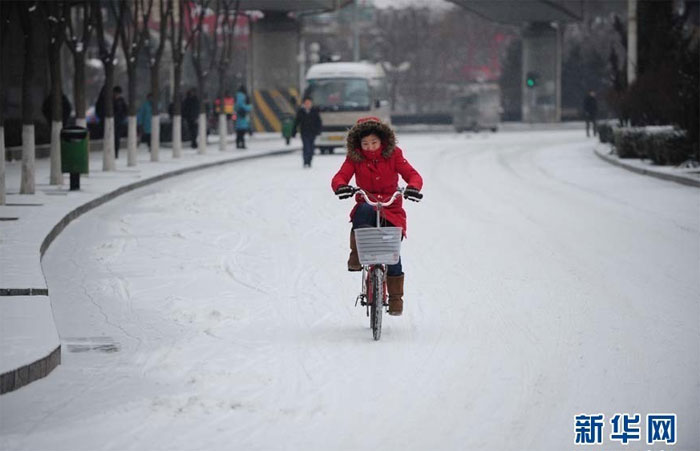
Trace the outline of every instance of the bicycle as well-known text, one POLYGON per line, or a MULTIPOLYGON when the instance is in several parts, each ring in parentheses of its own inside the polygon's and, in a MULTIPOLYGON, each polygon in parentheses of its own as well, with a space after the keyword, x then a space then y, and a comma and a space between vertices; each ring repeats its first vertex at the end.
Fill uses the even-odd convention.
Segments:
POLYGON ((355 306, 359 303, 366 308, 375 342, 381 338, 382 312, 388 308, 386 277, 387 265, 399 263, 400 247, 402 235, 402 227, 381 227, 381 213, 382 209, 389 206, 404 192, 404 188, 398 188, 388 202, 371 201, 368 193, 361 189, 352 187, 352 195, 358 194, 362 195, 367 203, 377 208, 377 216, 376 227, 356 228, 355 233, 359 259, 362 266, 362 284, 361 293, 356 297, 355 306))

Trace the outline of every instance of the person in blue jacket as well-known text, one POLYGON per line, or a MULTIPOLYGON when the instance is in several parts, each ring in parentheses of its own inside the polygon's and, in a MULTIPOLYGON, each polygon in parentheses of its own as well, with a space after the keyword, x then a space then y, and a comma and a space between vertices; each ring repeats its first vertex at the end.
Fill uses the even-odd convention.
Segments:
POLYGON ((151 124, 152 114, 152 94, 148 92, 146 100, 140 107, 137 113, 137 124, 141 134, 141 142, 145 142, 147 144, 150 152, 151 146, 151 132, 152 128, 151 124))
POLYGON ((250 129, 250 114, 252 109, 252 105, 250 105, 249 98, 245 88, 242 84, 237 90, 235 102, 236 122, 236 147, 242 149, 246 149, 245 140, 245 135, 250 129))

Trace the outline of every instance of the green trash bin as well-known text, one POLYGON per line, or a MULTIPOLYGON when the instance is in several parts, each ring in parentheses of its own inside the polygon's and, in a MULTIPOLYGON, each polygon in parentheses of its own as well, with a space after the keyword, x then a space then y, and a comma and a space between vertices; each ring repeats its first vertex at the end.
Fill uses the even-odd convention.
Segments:
POLYGON ((60 136, 61 140, 61 161, 62 173, 70 173, 70 190, 76 190, 80 189, 80 174, 88 174, 89 170, 89 160, 88 149, 89 137, 87 128, 76 126, 70 126, 62 128, 60 136))
POLYGON ((282 135, 285 139, 288 146, 291 138, 293 134, 294 119, 291 115, 287 114, 282 117, 282 135))

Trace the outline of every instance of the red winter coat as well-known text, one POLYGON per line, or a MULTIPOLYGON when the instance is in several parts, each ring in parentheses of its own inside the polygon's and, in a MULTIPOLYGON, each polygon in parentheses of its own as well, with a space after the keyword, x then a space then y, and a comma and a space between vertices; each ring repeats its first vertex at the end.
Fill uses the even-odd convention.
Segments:
MULTIPOLYGON (((373 152, 366 152, 360 149, 355 149, 349 153, 340 169, 333 178, 331 184, 333 191, 343 185, 349 185, 354 175, 356 185, 377 198, 382 202, 388 201, 397 189, 399 174, 407 184, 420 190, 423 183, 422 178, 404 157, 401 149, 394 145, 392 149, 388 149, 386 145, 380 150, 373 152)), ((402 206, 404 198, 398 197, 390 206, 383 209, 383 215, 385 219, 397 227, 401 227, 406 235, 406 213, 402 206)), ((356 204, 349 215, 352 220, 358 204, 365 202, 361 194, 355 196, 356 204)))

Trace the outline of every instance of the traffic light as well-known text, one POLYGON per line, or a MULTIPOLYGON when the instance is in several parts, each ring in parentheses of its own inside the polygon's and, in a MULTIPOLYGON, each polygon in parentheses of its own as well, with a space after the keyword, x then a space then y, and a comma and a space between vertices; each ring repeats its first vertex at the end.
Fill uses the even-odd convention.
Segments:
POLYGON ((526 79, 525 82, 527 87, 529 88, 533 88, 537 86, 538 82, 539 75, 538 73, 533 71, 529 71, 526 75, 526 79))

